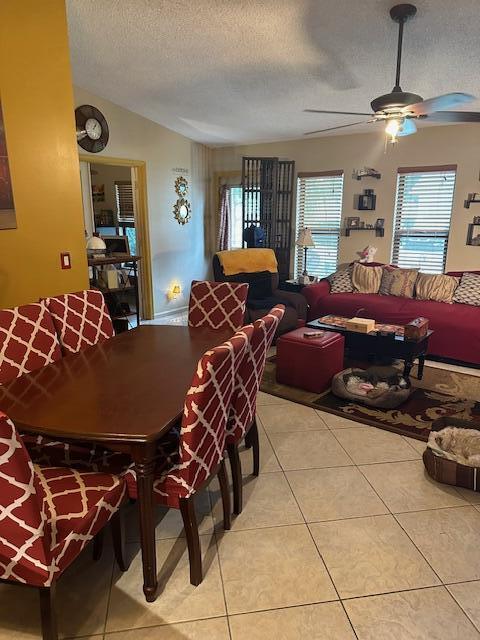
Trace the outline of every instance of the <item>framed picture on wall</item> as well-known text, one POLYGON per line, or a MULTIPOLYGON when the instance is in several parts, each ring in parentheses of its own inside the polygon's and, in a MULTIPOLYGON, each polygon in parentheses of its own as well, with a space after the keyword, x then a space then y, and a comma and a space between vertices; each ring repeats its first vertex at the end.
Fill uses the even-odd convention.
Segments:
POLYGON ((384 228, 385 220, 384 218, 379 218, 376 220, 375 227, 376 228, 384 228))
POLYGON ((6 139, 2 109, 0 103, 0 229, 11 229, 17 227, 11 179, 9 167, 6 139))

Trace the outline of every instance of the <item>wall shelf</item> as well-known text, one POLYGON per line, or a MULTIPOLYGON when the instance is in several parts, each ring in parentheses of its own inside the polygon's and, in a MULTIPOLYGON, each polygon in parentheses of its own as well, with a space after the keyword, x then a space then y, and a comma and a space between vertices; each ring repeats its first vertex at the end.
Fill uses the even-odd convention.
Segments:
POLYGON ((349 238, 351 230, 352 231, 375 231, 376 238, 377 237, 384 237, 384 228, 382 227, 366 228, 368 227, 346 227, 345 230, 345 236, 349 238))

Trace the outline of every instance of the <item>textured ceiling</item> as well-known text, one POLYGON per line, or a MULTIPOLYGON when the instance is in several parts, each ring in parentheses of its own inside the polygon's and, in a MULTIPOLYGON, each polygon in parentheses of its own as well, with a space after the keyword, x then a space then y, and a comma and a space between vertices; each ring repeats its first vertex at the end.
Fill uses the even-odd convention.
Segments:
MULTIPOLYGON (((301 113, 304 108, 368 111, 370 99, 392 90, 394 82, 397 25, 390 20, 388 13, 395 0, 67 0, 71 53, 75 84, 198 141, 214 145, 298 138, 306 131, 353 122, 359 118, 301 113)), ((465 91, 480 96, 480 0, 417 0, 418 14, 405 28, 402 89, 428 97, 451 91, 465 91)), ((339 133, 369 131, 380 125, 362 125, 339 133)), ((473 110, 480 109, 478 101, 464 108, 473 110)))

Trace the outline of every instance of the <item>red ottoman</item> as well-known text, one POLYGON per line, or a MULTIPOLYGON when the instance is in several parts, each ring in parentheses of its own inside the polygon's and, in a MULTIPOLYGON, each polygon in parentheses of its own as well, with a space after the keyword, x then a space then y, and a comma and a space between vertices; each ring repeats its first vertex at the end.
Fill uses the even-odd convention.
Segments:
POLYGON ((299 328, 279 337, 277 341, 276 378, 279 383, 300 388, 315 393, 321 393, 329 388, 334 375, 344 368, 344 336, 334 332, 324 332, 322 336, 317 338, 305 338, 304 334, 310 330, 303 328, 299 328))

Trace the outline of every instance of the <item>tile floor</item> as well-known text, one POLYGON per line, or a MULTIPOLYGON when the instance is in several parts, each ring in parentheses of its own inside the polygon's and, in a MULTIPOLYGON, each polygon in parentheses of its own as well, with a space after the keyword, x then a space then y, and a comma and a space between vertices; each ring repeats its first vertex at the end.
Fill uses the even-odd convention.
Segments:
MULTIPOLYGON (((87 549, 58 585, 60 636, 120 640, 286 640, 304 638, 323 640, 460 640, 480 639, 480 495, 434 483, 424 474, 421 456, 424 444, 260 393, 258 409, 262 452, 261 475, 255 480, 251 475, 251 451, 241 452, 245 481, 243 513, 234 520, 231 532, 223 532, 218 486, 214 481, 197 503, 206 578, 197 589, 189 585, 188 560, 179 512, 158 512, 157 551, 161 587, 157 602, 147 605, 141 591, 141 568, 134 506, 128 511, 128 547, 133 560, 130 570, 123 575, 116 569, 109 545, 100 561, 94 564, 87 549)), ((39 626, 36 592, 4 584, 0 588, 0 640, 39 638, 39 626)))

